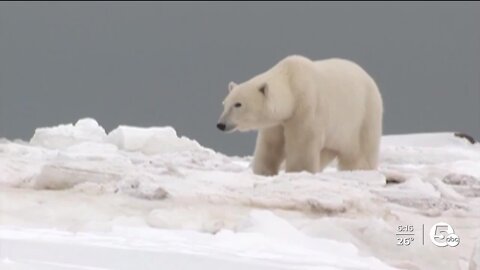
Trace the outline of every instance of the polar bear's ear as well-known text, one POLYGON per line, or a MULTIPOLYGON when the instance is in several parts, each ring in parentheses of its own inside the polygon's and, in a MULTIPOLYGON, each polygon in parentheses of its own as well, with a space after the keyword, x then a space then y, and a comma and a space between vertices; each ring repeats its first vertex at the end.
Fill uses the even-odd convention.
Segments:
POLYGON ((263 84, 259 87, 259 91, 264 95, 266 95, 268 91, 268 85, 269 84, 265 83, 263 84))
POLYGON ((237 84, 235 82, 231 81, 230 83, 229 81, 228 88, 229 92, 233 90, 233 89, 237 84))

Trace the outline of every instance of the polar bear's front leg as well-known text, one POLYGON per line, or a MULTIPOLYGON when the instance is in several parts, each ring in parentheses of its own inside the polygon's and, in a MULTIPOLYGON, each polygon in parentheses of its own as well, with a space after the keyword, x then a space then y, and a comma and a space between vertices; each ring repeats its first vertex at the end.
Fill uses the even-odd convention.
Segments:
POLYGON ((322 138, 310 126, 305 128, 288 129, 285 133, 286 157, 286 172, 297 172, 306 171, 311 173, 315 173, 319 171, 320 155, 322 144, 322 138))
POLYGON ((254 155, 253 166, 253 172, 256 174, 269 176, 271 175, 275 175, 278 173, 280 165, 284 159, 285 156, 284 151, 285 150, 284 143, 285 142, 284 137, 283 127, 279 126, 259 130, 257 138, 256 146, 254 155))

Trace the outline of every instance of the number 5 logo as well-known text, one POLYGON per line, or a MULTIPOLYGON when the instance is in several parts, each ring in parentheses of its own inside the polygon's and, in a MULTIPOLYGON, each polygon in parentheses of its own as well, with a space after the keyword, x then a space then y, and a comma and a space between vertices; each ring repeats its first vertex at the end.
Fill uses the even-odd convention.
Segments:
POLYGON ((434 244, 439 247, 446 247, 447 245, 453 247, 457 246, 459 243, 459 238, 458 236, 454 234, 454 230, 449 224, 442 222, 436 224, 431 228, 430 233, 430 238, 433 244, 434 244))

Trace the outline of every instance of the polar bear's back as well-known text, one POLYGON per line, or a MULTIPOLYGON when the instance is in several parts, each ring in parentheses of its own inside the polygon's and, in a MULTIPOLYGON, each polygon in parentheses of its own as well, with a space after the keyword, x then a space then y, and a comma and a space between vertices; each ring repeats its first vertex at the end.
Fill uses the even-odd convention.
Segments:
MULTIPOLYGON (((370 121, 377 123, 381 123, 381 119, 383 112, 383 105, 379 90, 374 80, 364 69, 354 62, 345 59, 337 58, 314 61, 318 74, 318 90, 323 100, 328 100, 327 104, 321 102, 323 107, 328 109, 328 113, 333 121, 328 123, 328 128, 327 139, 336 148, 353 147, 347 143, 353 140, 349 137, 370 125, 370 121)), ((378 130, 382 128, 381 127, 368 127, 366 128, 378 130)))
MULTIPOLYGON (((382 106, 379 90, 374 80, 363 68, 353 61, 339 58, 330 58, 332 59, 320 60, 314 62, 317 73, 319 90, 324 94, 331 94, 340 99, 340 102, 348 104, 341 104, 344 105, 348 105, 349 101, 351 101, 357 104, 367 106, 361 101, 365 100, 365 102, 372 99, 373 95, 375 100, 380 99, 378 105, 382 106)), ((332 97, 329 101, 334 101, 336 99, 332 97)))
POLYGON ((343 80, 348 79, 350 81, 361 82, 370 84, 371 83, 375 84, 373 79, 361 66, 354 62, 346 59, 338 58, 329 58, 331 59, 318 60, 314 62, 317 69, 323 76, 335 79, 343 78, 343 80))

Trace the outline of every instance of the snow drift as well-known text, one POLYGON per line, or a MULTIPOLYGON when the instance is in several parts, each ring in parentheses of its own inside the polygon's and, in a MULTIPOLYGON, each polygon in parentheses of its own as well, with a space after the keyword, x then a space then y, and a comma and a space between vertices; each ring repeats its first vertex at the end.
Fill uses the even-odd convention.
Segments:
POLYGON ((283 173, 274 177, 254 176, 249 168, 249 158, 232 158, 201 146, 198 142, 179 136, 172 127, 145 128, 121 126, 108 133, 93 119, 81 119, 77 123, 37 129, 30 142, 0 141, 0 265, 2 269, 130 269, 143 260, 149 262, 143 269, 171 268, 198 269, 226 268, 233 269, 469 269, 479 266, 478 243, 480 235, 480 145, 449 133, 385 136, 382 141, 380 171, 337 172, 333 167, 314 175, 306 173, 283 173), (441 248, 434 246, 428 237, 428 230, 439 221, 450 223, 462 241, 456 248, 441 248), (412 225, 416 229, 410 246, 397 246, 398 225, 412 225), (107 259, 100 261, 93 258, 96 253, 107 259))

